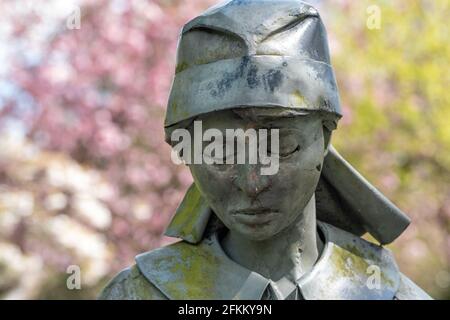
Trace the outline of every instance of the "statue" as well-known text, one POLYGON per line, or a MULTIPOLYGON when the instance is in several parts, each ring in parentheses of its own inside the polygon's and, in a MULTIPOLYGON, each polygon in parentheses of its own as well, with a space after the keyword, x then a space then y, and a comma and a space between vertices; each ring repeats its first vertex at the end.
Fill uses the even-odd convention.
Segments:
MULTIPOLYGON (((430 299, 427 294, 399 271, 391 252, 382 246, 395 240, 410 223, 409 219, 344 160, 329 143, 341 115, 337 86, 329 55, 325 28, 316 9, 298 0, 233 0, 211 8, 184 26, 179 42, 176 72, 169 101, 165 125, 167 140, 174 148, 173 133, 177 130, 212 132, 217 136, 230 130, 260 129, 271 141, 257 145, 278 160, 275 174, 262 174, 263 163, 230 163, 226 160, 237 155, 214 151, 222 159, 188 164, 195 181, 187 192, 166 233, 183 241, 136 256, 135 265, 119 273, 102 292, 101 299, 278 299, 430 299), (360 237, 368 232, 379 244, 372 243, 360 237)), ((201 140, 199 146, 203 151, 205 140, 201 140)))

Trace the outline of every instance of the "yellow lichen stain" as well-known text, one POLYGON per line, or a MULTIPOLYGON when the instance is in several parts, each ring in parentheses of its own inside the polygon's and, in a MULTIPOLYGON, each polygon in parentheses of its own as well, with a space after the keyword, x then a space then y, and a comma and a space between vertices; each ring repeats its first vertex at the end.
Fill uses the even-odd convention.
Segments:
MULTIPOLYGON (((374 265, 376 265, 376 261, 379 259, 372 251, 368 250, 366 252, 362 253, 356 246, 348 245, 343 247, 351 252, 360 257, 365 257, 372 261, 374 265)), ((394 286, 394 281, 391 279, 387 277, 386 273, 381 270, 381 280, 385 283, 391 286, 394 286)), ((366 272, 367 274, 367 269, 366 272)))
POLYGON ((346 277, 352 277, 357 274, 366 274, 367 268, 368 270, 369 265, 366 260, 356 254, 352 253, 352 252, 340 247, 335 246, 334 250, 336 251, 331 257, 333 264, 340 275, 346 277))
MULTIPOLYGON (((331 256, 333 264, 338 271, 340 276, 351 277, 360 274, 368 277, 372 274, 368 270, 371 265, 376 265, 377 258, 378 259, 374 253, 369 251, 363 253, 356 245, 347 245, 342 247, 335 246, 334 250, 337 252, 331 256), (372 264, 368 263, 372 261, 372 264)), ((381 269, 380 275, 381 277, 382 283, 386 284, 390 286, 394 286, 394 281, 387 277, 386 273, 381 269)))
POLYGON ((203 250, 197 246, 186 243, 179 243, 177 253, 178 253, 177 260, 167 272, 174 275, 174 281, 172 281, 166 286, 170 290, 172 296, 181 299, 204 299, 212 292, 216 291, 215 284, 221 263, 217 257, 206 250, 203 250))
POLYGON ((223 56, 222 52, 218 49, 216 51, 210 50, 206 51, 204 56, 196 59, 190 63, 188 63, 184 61, 180 62, 177 64, 175 74, 179 73, 193 66, 195 66, 207 64, 217 61, 222 60, 229 57, 223 56))
POLYGON ((183 230, 187 232, 191 232, 194 231, 197 224, 198 219, 202 216, 205 210, 208 210, 208 206, 202 197, 195 185, 193 185, 188 191, 182 203, 178 209, 170 225, 171 229, 179 230, 183 230))
POLYGON ((295 90, 297 91, 293 92, 292 97, 293 107, 303 107, 307 105, 307 103, 306 99, 299 90, 295 90))

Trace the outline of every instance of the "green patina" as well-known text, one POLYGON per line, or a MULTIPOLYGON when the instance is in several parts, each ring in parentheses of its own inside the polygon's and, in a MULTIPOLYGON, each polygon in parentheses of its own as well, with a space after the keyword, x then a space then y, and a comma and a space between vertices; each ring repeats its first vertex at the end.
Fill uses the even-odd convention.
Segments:
POLYGON ((196 234, 202 230, 198 229, 202 227, 198 222, 200 216, 204 215, 205 211, 209 211, 209 207, 202 197, 195 185, 192 185, 188 191, 185 197, 179 207, 169 227, 171 230, 175 230, 182 231, 184 236, 192 233, 196 234))
POLYGON ((151 300, 156 299, 158 295, 156 290, 152 284, 141 274, 137 266, 132 266, 130 275, 131 279, 131 283, 129 283, 129 288, 128 286, 127 291, 132 292, 138 299, 147 300, 151 300))
POLYGON ((168 265, 171 265, 168 272, 173 275, 174 279, 165 285, 174 298, 204 299, 210 293, 216 291, 215 285, 221 262, 215 255, 211 254, 206 250, 198 250, 197 246, 186 243, 180 243, 176 245, 177 247, 177 255, 172 258, 168 265))
MULTIPOLYGON (((175 122, 185 120, 191 117, 191 115, 187 108, 182 108, 179 106, 183 105, 179 102, 179 98, 178 99, 176 96, 172 97, 171 97, 168 108, 169 107, 171 111, 175 116, 174 115, 175 122)), ((174 123, 169 123, 172 124, 174 123)))
POLYGON ((177 64, 175 72, 176 74, 181 72, 189 68, 191 66, 186 62, 182 61, 177 64))

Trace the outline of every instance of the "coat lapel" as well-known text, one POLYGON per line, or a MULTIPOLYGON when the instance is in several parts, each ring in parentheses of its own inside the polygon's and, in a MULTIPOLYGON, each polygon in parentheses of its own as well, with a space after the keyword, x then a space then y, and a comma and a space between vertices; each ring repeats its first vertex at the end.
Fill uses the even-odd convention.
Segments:
POLYGON ((260 300, 269 281, 258 274, 240 266, 229 259, 222 250, 216 234, 209 239, 204 239, 199 245, 193 245, 183 241, 172 245, 143 254, 136 257, 137 265, 145 277, 170 299, 202 299, 225 300, 239 299, 248 300, 260 300))

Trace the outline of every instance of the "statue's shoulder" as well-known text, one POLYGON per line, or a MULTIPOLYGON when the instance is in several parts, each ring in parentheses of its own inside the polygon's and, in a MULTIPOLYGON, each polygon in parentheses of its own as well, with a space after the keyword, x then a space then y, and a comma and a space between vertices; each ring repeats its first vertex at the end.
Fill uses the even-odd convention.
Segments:
MULTIPOLYGON (((201 260, 203 266, 208 264, 201 258, 206 255, 203 249, 207 240, 198 245, 193 245, 183 241, 178 242, 137 255, 135 265, 120 272, 109 282, 99 297, 99 299, 114 300, 147 300, 172 299, 177 296, 174 292, 182 291, 174 289, 177 283, 182 284, 186 284, 188 279, 194 277, 194 271, 192 266, 201 260), (181 277, 180 281, 175 281, 177 277, 181 277)), ((198 275, 203 276, 203 272, 199 271, 198 275)))
MULTIPOLYGON (((408 278, 400 272, 392 252, 388 249, 382 246, 375 244, 348 232, 325 223, 320 223, 321 229, 325 234, 327 242, 329 258, 326 265, 319 266, 316 271, 320 271, 315 281, 316 283, 319 278, 326 278, 327 273, 331 273, 339 276, 338 284, 346 283, 346 286, 353 290, 337 290, 343 292, 352 292, 352 298, 369 299, 396 299, 400 300, 427 299, 431 299, 430 296, 408 278)), ((332 279, 324 279, 323 283, 331 283, 334 285, 332 279)), ((351 297, 343 297, 347 299, 351 297)))
POLYGON ((125 269, 117 274, 105 287, 99 297, 100 300, 162 300, 167 299, 154 285, 145 278, 137 266, 138 265, 133 265, 133 266, 125 269))

